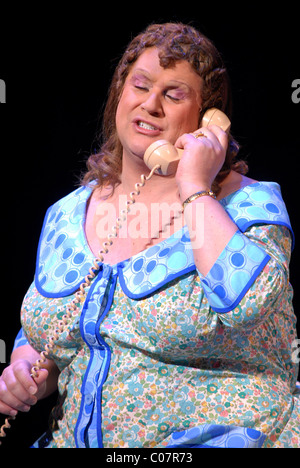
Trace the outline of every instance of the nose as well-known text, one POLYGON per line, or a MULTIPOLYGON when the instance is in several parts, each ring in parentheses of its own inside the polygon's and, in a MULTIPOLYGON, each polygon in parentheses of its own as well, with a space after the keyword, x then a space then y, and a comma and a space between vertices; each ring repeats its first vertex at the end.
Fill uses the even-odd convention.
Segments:
POLYGON ((152 91, 147 95, 147 99, 145 99, 141 106, 143 110, 147 111, 150 115, 157 117, 161 117, 164 113, 161 101, 159 96, 157 92, 152 91))

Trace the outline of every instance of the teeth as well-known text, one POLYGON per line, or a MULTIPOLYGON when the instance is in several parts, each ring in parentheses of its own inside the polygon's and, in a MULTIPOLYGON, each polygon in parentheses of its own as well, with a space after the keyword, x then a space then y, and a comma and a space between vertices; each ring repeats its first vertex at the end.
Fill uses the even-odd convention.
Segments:
POLYGON ((139 127, 150 130, 157 130, 156 128, 151 125, 141 121, 139 121, 138 124, 139 127))

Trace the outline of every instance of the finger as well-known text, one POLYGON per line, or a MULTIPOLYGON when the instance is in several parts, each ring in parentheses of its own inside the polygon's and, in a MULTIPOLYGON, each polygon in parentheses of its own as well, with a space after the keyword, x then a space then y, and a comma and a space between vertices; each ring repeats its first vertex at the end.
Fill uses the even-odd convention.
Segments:
POLYGON ((7 389, 8 391, 6 397, 6 403, 18 410, 23 411, 29 411, 30 407, 37 403, 37 398, 33 395, 28 392, 20 383, 16 381, 16 382, 12 387, 10 382, 7 385, 7 389))
POLYGON ((204 133, 204 135, 212 141, 216 143, 217 142, 226 150, 227 150, 228 142, 228 137, 227 133, 222 130, 222 128, 216 125, 209 125, 208 127, 204 127, 198 130, 204 133))
POLYGON ((13 416, 17 414, 18 411, 24 412, 28 412, 33 405, 32 404, 30 405, 23 402, 10 393, 7 393, 5 402, 1 401, 0 406, 0 413, 1 413, 13 416))
POLYGON ((37 375, 38 376, 34 377, 35 382, 37 385, 38 389, 36 393, 35 394, 36 397, 39 398, 43 392, 45 388, 43 387, 46 385, 46 381, 49 374, 48 370, 44 369, 41 369, 37 371, 37 375))
POLYGON ((18 382, 24 388, 28 394, 33 395, 37 392, 38 388, 38 387, 34 379, 32 378, 31 373, 31 366, 29 362, 26 362, 22 361, 20 362, 16 362, 13 368, 13 370, 15 378, 18 382))
POLYGON ((197 132, 195 132, 191 135, 195 136, 193 137, 197 139, 200 138, 207 138, 207 137, 203 132, 199 131, 197 132))
POLYGON ((37 372, 37 376, 35 377, 34 378, 35 383, 39 386, 45 382, 47 378, 49 373, 47 369, 39 369, 37 372))
MULTIPOLYGON (((26 379, 26 381, 22 381, 25 386, 27 387, 23 387, 27 393, 26 399, 23 400, 26 404, 33 405, 37 402, 37 400, 39 397, 39 391, 43 385, 46 381, 49 374, 48 370, 44 369, 39 369, 37 370, 37 374, 33 379, 30 375, 30 379, 26 379)), ((21 395, 21 392, 20 394, 17 395, 21 395)))
POLYGON ((0 411, 1 413, 14 416, 18 410, 23 411, 29 411, 31 405, 27 405, 22 401, 11 393, 3 379, 1 379, 0 384, 0 411))
POLYGON ((185 133, 179 137, 175 143, 175 147, 180 148, 188 149, 194 146, 197 142, 194 134, 192 133, 185 133))
POLYGON ((17 407, 18 409, 26 411, 28 405, 32 405, 36 403, 37 399, 34 395, 37 389, 37 386, 31 377, 28 378, 26 367, 24 369, 19 366, 14 367, 10 366, 4 370, 2 378, 5 384, 8 393, 6 402, 12 406, 17 407), (23 384, 25 381, 28 386, 26 389, 23 384), (23 404, 25 409, 21 409, 23 404))
POLYGON ((0 413, 7 415, 15 416, 14 415, 14 413, 16 413, 15 409, 11 406, 9 405, 7 401, 8 391, 6 386, 5 383, 1 377, 0 380, 0 413))
POLYGON ((17 415, 18 411, 10 406, 9 406, 1 401, 0 402, 0 414, 5 414, 3 415, 11 416, 13 417, 17 415))

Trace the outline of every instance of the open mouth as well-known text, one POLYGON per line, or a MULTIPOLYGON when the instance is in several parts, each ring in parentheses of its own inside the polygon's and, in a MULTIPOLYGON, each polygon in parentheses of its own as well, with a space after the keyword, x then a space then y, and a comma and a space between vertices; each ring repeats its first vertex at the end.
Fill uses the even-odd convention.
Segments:
POLYGON ((156 131, 159 130, 158 128, 151 125, 143 121, 138 121, 137 123, 138 127, 148 130, 156 131))

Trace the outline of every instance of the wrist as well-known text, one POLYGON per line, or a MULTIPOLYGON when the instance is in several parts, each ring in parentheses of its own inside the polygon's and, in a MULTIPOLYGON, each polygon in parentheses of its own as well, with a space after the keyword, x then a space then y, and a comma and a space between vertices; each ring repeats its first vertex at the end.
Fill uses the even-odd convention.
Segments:
POLYGON ((192 195, 185 200, 182 205, 183 210, 185 209, 186 205, 187 205, 200 198, 204 196, 214 198, 212 199, 216 200, 216 194, 212 191, 201 191, 197 192, 192 195))
POLYGON ((200 192, 209 191, 211 190, 211 187, 207 184, 203 183, 199 184, 189 183, 181 184, 179 187, 179 193, 181 202, 183 203, 190 197, 196 193, 200 192))

